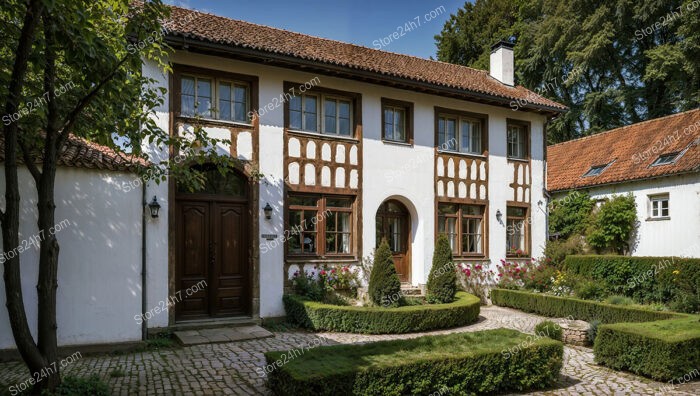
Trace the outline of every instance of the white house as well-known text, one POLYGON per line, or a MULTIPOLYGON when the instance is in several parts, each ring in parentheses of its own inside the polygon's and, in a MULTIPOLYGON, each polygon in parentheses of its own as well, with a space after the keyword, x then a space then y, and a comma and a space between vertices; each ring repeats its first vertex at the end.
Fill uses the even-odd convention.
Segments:
MULTIPOLYGON (((256 321, 285 315, 281 299, 292 272, 320 264, 358 264, 385 237, 390 243, 400 278, 407 286, 425 284, 437 235, 444 232, 450 238, 457 260, 490 264, 507 257, 518 258, 540 255, 546 237, 544 204, 545 124, 567 108, 513 84, 513 50, 508 42, 494 45, 490 72, 342 43, 175 7, 162 35, 175 50, 169 58, 174 72, 166 74, 150 63, 143 71, 169 92, 154 120, 166 131, 183 134, 196 123, 213 136, 230 139, 231 145, 216 148, 219 153, 241 159, 241 166, 224 178, 212 171, 204 189, 193 193, 178 187, 176 179, 125 193, 110 189, 111 184, 128 185, 129 175, 66 168, 65 190, 58 191, 59 213, 71 221, 72 230, 60 233, 59 335, 61 344, 118 342, 142 339, 141 325, 151 329, 223 319, 256 321), (207 286, 176 302, 166 314, 142 314, 205 281, 207 286), (101 205, 99 210, 76 213, 67 208, 78 203, 69 195, 84 191, 85 206, 101 205), (143 208, 144 197, 155 197, 161 205, 159 218, 152 218, 143 208), (89 238, 96 257, 85 259, 83 238, 89 238), (87 285, 89 279, 105 279, 85 287, 71 287, 71 277, 87 285), (92 177, 92 186, 73 187, 92 177), (117 218, 115 212, 129 212, 117 218)), ((0 349, 13 347, 5 311, 0 314, 0 349)), ((172 154, 166 147, 147 147, 154 161, 172 154)), ((24 269, 25 289, 33 289, 37 270, 24 269)), ((34 227, 33 212, 27 211, 25 228, 34 227)), ((27 295, 27 307, 36 303, 33 295, 27 295)))
POLYGON ((700 110, 696 109, 615 129, 598 134, 554 145, 548 147, 547 176, 547 187, 555 199, 562 198, 571 191, 586 191, 593 199, 602 200, 611 196, 632 193, 636 201, 638 226, 636 234, 631 244, 631 254, 637 256, 677 256, 700 257, 700 110))

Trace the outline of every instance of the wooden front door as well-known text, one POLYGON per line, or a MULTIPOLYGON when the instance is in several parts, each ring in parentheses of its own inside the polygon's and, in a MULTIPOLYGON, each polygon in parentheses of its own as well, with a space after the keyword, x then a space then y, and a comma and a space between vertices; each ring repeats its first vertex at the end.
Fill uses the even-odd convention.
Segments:
POLYGON ((386 239, 392 251, 393 258, 399 279, 404 283, 408 283, 411 281, 410 270, 410 241, 409 236, 410 216, 408 211, 404 205, 394 200, 390 200, 383 203, 378 210, 376 216, 376 247, 381 243, 382 239, 386 239))
MULTIPOLYGON (((186 320, 246 315, 250 314, 251 306, 250 289, 250 263, 248 257, 249 243, 248 232, 248 205, 245 196, 245 188, 228 189, 230 194, 223 194, 218 188, 192 193, 179 192, 176 196, 176 277, 175 296, 180 295, 175 305, 175 320, 186 320), (191 296, 188 291, 196 290, 191 296)), ((244 178, 242 181, 227 181, 231 183, 246 183, 244 178)))

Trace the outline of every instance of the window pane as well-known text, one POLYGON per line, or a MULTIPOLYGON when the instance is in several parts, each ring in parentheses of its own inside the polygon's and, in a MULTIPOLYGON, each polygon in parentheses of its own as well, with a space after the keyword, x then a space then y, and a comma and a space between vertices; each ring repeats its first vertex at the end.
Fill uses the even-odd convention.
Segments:
POLYGON ((245 122, 247 121, 247 88, 242 86, 234 86, 234 110, 235 120, 245 122))
POLYGON ((336 220, 337 214, 338 213, 330 211, 332 212, 326 212, 325 225, 326 232, 327 231, 336 231, 336 220))
POLYGON ((194 78, 188 77, 183 77, 181 81, 181 93, 184 95, 194 96, 195 95, 194 82, 194 78))
POLYGON ((231 84, 227 83, 220 83, 219 86, 219 99, 222 100, 227 101, 231 101, 231 84))
POLYGON ((326 198, 326 205, 327 207, 331 207, 350 208, 352 205, 352 199, 350 198, 332 198, 328 197, 330 198, 326 198))
POLYGON ((450 146, 455 147, 451 145, 454 140, 455 142, 456 136, 456 120, 454 119, 447 119, 446 122, 446 141, 450 146))
POLYGON ((302 98, 298 96, 293 96, 289 101, 290 121, 289 119, 290 124, 290 128, 300 130, 302 129, 302 98))
POLYGON ((326 99, 324 105, 324 126, 323 133, 329 133, 336 134, 336 126, 337 106, 335 100, 326 99))
POLYGON ((341 118, 345 118, 349 119, 350 117, 350 102, 344 101, 340 101, 339 104, 339 117, 341 118))
POLYGON ((474 205, 462 205, 461 207, 462 211, 462 215, 475 215, 473 216, 481 215, 483 207, 482 206, 474 205))
POLYGON ((207 117, 211 117, 211 109, 212 105, 211 100, 212 95, 211 84, 211 80, 207 79, 197 79, 197 104, 196 109, 196 113, 207 117))
POLYGON ((394 113, 394 120, 395 128, 394 139, 398 141, 402 141, 402 142, 406 141, 405 124, 405 111, 401 110, 402 109, 397 109, 394 113))
POLYGON ((445 143, 445 119, 441 117, 438 120, 438 144, 440 149, 447 149, 444 147, 445 143))
POLYGON ((181 113, 184 115, 194 115, 195 107, 195 97, 193 96, 188 96, 182 95, 181 98, 181 113))
POLYGON ((338 231, 346 232, 347 233, 351 232, 351 214, 346 212, 339 212, 338 215, 338 222, 337 228, 338 226, 338 231))
POLYGON ((301 230, 301 224, 302 212, 297 210, 290 210, 289 221, 290 231, 290 237, 288 240, 288 248, 290 252, 295 253, 301 253, 301 240, 302 236, 300 232, 301 230))
POLYGON ((316 211, 312 210, 304 210, 304 216, 303 223, 302 225, 304 230, 315 231, 316 229, 316 225, 318 221, 316 215, 316 211))
POLYGON ((339 133, 340 135, 349 136, 351 135, 350 126, 350 119, 340 118, 339 121, 339 133))
POLYGON ((442 214, 456 214, 457 212, 457 205, 455 204, 439 204, 438 207, 438 212, 442 214))
POLYGON ((526 215, 526 208, 518 207, 508 207, 507 210, 507 216, 521 217, 525 217, 526 215))
POLYGON ((218 104, 219 118, 225 120, 231 120, 231 85, 227 83, 219 83, 219 100, 218 104))
POLYGON ((195 93, 195 82, 194 78, 187 77, 183 77, 181 81, 181 113, 187 115, 194 115, 195 93))
POLYGON ((303 129, 307 131, 316 132, 318 131, 317 106, 317 96, 306 96, 304 100, 304 125, 303 129))
POLYGON ((481 137, 481 124, 477 123, 471 123, 471 144, 470 149, 472 153, 481 154, 482 150, 481 137))
POLYGON ((385 107, 384 110, 384 138, 387 139, 393 139, 393 132, 394 128, 393 123, 394 119, 393 118, 393 111, 390 107, 385 107))
POLYGON ((289 196, 289 205, 307 206, 311 206, 313 207, 317 206, 317 202, 318 198, 315 196, 291 195, 293 196, 289 196))
POLYGON ((472 151, 470 147, 471 124, 468 122, 461 122, 460 147, 460 152, 470 152, 472 151))
POLYGON ((342 234, 341 235, 341 239, 339 242, 338 249, 338 253, 350 253, 350 234, 344 233, 342 234))

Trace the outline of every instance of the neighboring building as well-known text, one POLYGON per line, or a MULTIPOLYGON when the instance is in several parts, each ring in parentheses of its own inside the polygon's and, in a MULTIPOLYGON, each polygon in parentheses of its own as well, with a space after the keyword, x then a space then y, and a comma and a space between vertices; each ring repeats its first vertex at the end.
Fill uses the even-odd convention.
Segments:
MULTIPOLYGON (((72 240, 62 234, 59 301, 75 299, 73 324, 91 324, 80 329, 66 323, 65 308, 58 307, 60 343, 110 342, 140 340, 141 332, 134 317, 204 280, 208 286, 146 322, 149 329, 215 318, 247 318, 251 321, 285 315, 281 298, 293 272, 325 263, 355 265, 371 254, 381 238, 389 239, 399 275, 404 284, 419 285, 426 282, 438 233, 449 235, 456 260, 491 264, 507 257, 515 259, 540 255, 546 238, 544 203, 545 123, 567 108, 513 84, 513 50, 506 42, 493 47, 490 72, 352 45, 174 7, 164 37, 175 50, 170 59, 174 71, 166 76, 152 63, 143 71, 169 92, 154 118, 160 127, 173 133, 184 133, 196 123, 213 136, 230 139, 231 147, 217 147, 217 152, 240 159, 241 166, 224 178, 212 172, 204 190, 192 193, 178 187, 175 180, 146 186, 148 198, 156 196, 162 206, 158 219, 146 217, 145 258, 147 284, 141 285, 141 192, 125 195, 119 191, 127 175, 101 175, 67 169, 62 171, 95 178, 92 186, 68 178, 57 193, 58 217, 93 216, 88 229, 84 219, 73 221, 72 240), (65 282, 65 271, 78 271, 85 288, 65 282), (74 201, 71 194, 84 193, 87 200, 93 188, 98 203, 74 201), (90 240, 97 257, 80 259, 90 240), (130 218, 117 217, 128 205, 130 218), (97 204, 111 208, 114 212, 92 208, 97 204), (82 306, 101 310, 93 315, 82 306), (102 324, 110 328, 98 337, 102 324), (148 290, 142 306, 141 289, 148 290), (116 183, 112 193, 103 190, 116 183)), ((0 349, 12 346, 5 312, 0 315, 0 349)), ((146 147, 153 161, 171 155, 166 147, 146 147)), ((36 273, 24 270, 25 290, 32 288, 36 273)), ((36 303, 28 296, 27 307, 36 303)))
POLYGON ((554 199, 561 199, 574 190, 585 191, 594 199, 602 200, 615 195, 633 193, 637 205, 638 229, 631 243, 631 254, 637 256, 679 256, 700 257, 700 109, 686 112, 630 125, 583 138, 549 146, 547 165, 547 187, 554 199))

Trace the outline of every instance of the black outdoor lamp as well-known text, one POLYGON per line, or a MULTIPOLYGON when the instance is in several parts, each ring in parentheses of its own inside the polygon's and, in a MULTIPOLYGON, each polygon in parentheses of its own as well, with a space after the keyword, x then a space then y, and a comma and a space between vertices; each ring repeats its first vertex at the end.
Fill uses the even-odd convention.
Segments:
POLYGON ((270 220, 272 215, 273 209, 268 202, 265 207, 263 209, 265 215, 265 219, 270 220))
POLYGON ((502 224, 502 213, 499 208, 496 213, 496 217, 498 222, 501 224, 502 224))
POLYGON ((159 211, 161 206, 158 202, 156 196, 154 195, 152 200, 148 205, 150 212, 152 218, 158 218, 159 211))

